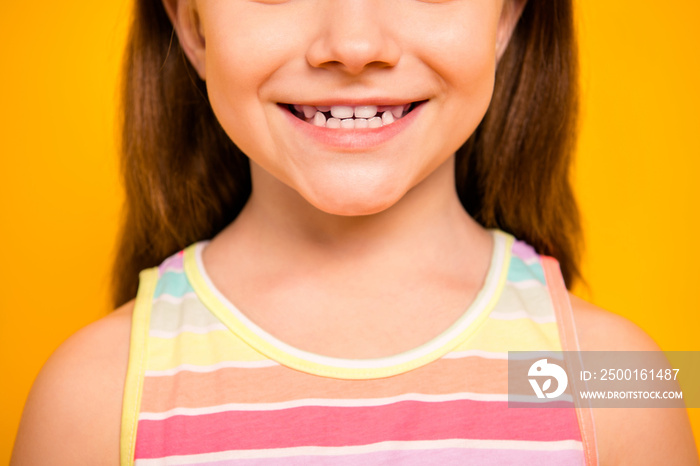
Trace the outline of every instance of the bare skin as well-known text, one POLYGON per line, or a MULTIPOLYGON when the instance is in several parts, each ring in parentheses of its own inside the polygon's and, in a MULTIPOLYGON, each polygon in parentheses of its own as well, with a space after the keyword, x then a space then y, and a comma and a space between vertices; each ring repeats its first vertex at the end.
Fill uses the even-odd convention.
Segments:
MULTIPOLYGON (((216 285, 260 326, 284 340, 303 349, 337 357, 356 358, 378 357, 400 352, 431 339, 452 323, 477 291, 485 275, 491 248, 490 237, 460 209, 452 210, 454 199, 447 193, 442 215, 425 208, 423 221, 413 224, 414 229, 395 228, 392 240, 372 243, 370 239, 361 247, 362 230, 378 228, 373 221, 352 230, 335 229, 336 234, 308 229, 309 216, 286 218, 285 235, 266 224, 254 224, 267 217, 252 199, 250 208, 210 244, 204 255, 205 264, 216 285), (398 330, 389 324, 396 313, 408 313, 407 324, 398 330), (406 249, 404 241, 416 236, 424 240, 411 243, 423 246, 406 249), (227 257, 236 257, 237 268, 226 267, 227 257), (440 234, 439 241, 425 241, 426 234, 440 234), (288 312, 276 312, 275 305, 283 301, 288 312), (276 293, 259 293, 259 289, 269 289, 272 280, 276 293), (283 243, 292 237, 297 248, 289 248, 283 243), (265 247, 253 247, 252 237, 265 247), (388 337, 396 332, 401 336, 396 341, 388 337), (423 267, 408 266, 426 260, 423 267), (430 297, 443 296, 439 302, 430 297)), ((75 334, 56 351, 40 374, 27 402, 11 464, 15 466, 44 464, 49 457, 54 465, 118 465, 121 404, 127 361, 133 301, 75 334)), ((699 464, 685 410, 664 409, 599 409, 594 412, 601 465, 699 464)), ((572 296, 577 328, 583 350, 655 350, 659 348, 644 332, 627 320, 572 296)), ((451 167, 447 166, 443 172, 436 170, 433 181, 439 186, 451 167)), ((401 202, 412 202, 424 187, 418 187, 401 202)))
POLYGON ((11 461, 11 465, 45 465, 49 458, 52 465, 107 465, 119 463, 119 436, 121 403, 128 356, 131 315, 133 308, 133 300, 109 315, 84 328, 72 336, 57 349, 45 365, 35 381, 24 409, 11 461))

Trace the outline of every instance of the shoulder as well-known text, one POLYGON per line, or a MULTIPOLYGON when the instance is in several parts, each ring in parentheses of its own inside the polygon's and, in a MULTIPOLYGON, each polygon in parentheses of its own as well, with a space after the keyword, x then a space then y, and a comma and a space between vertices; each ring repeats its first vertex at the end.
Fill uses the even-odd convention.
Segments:
POLYGON ((11 464, 15 466, 45 464, 48 457, 54 465, 73 464, 118 464, 122 396, 128 361, 131 318, 134 303, 131 301, 107 316, 83 328, 68 339, 52 354, 35 381, 24 409, 11 464))
MULTIPOLYGON (((670 464, 687 465, 698 464, 698 457, 687 414, 684 409, 640 408, 593 408, 593 414, 600 457, 600 464, 636 464, 641 465, 670 464)), ((575 296, 570 295, 579 342, 582 351, 660 351, 659 347, 647 333, 626 318, 602 309, 575 296)))
POLYGON ((571 294, 570 298, 580 345, 582 350, 595 351, 660 351, 659 347, 650 336, 635 324, 626 318, 603 309, 571 294))

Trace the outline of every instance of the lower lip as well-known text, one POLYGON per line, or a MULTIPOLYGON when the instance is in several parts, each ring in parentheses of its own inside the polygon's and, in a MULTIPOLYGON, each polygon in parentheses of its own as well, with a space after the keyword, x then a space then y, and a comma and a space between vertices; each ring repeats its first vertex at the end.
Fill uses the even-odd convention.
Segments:
POLYGON ((349 152, 358 152, 378 147, 393 138, 406 129, 417 117, 422 110, 425 101, 401 118, 388 125, 377 128, 347 129, 340 128, 336 129, 321 127, 308 123, 298 118, 289 111, 285 106, 278 105, 293 126, 308 137, 329 148, 349 152))

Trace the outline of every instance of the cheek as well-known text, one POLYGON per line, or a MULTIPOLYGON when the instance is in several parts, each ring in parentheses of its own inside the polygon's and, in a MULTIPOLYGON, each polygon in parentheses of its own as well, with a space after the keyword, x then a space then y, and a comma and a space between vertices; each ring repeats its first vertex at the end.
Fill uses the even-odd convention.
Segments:
MULTIPOLYGON (((260 135, 269 132, 263 105, 260 98, 261 88, 269 77, 282 65, 290 54, 289 41, 281 40, 285 30, 269 20, 258 24, 251 20, 244 22, 228 21, 224 24, 217 24, 214 18, 213 23, 208 25, 206 56, 206 79, 208 96, 214 112, 225 131, 244 153, 248 154, 269 148, 259 146, 269 139, 260 135), (279 44, 287 44, 286 48, 281 48, 279 44)), ((250 15, 226 14, 227 18, 244 17, 250 20, 250 15)))
POLYGON ((415 47, 420 47, 422 60, 440 77, 440 83, 443 88, 444 105, 451 109, 452 121, 446 122, 466 140, 482 119, 490 103, 494 84, 496 60, 497 12, 495 8, 491 7, 452 15, 456 20, 436 22, 422 37, 427 38, 422 44, 416 43, 415 47))
POLYGON ((464 54, 461 64, 452 68, 456 71, 451 75, 455 98, 448 105, 455 107, 454 113, 456 116, 453 124, 462 135, 462 142, 469 138, 486 114, 492 98, 495 81, 495 59, 493 54, 485 54, 480 51, 464 54))

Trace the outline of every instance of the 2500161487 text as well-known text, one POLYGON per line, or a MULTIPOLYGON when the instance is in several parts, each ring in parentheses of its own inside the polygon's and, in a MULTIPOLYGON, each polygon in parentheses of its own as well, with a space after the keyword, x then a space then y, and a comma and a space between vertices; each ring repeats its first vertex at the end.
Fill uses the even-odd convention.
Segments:
MULTIPOLYGON (((602 369, 600 380, 608 380, 612 381, 617 380, 668 380, 677 380, 679 369, 670 369, 602 369)), ((587 371, 582 371, 581 376, 581 380, 585 380, 587 371)))

